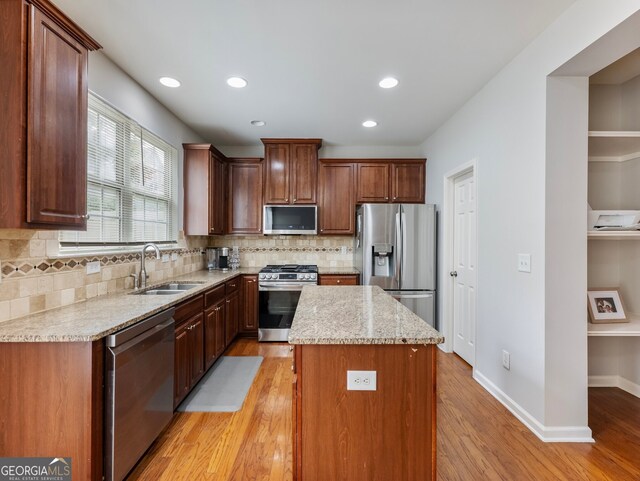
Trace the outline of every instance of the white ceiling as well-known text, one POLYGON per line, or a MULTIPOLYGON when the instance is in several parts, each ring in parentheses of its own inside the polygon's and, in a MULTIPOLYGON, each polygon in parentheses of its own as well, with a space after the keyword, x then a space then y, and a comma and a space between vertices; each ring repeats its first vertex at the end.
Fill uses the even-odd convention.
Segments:
POLYGON ((129 0, 54 0, 56 4, 105 47, 103 52, 204 138, 218 145, 257 145, 260 137, 320 137, 330 145, 385 146, 419 145, 438 127, 575 0, 129 0), (239 90, 228 87, 224 80, 234 74, 248 79, 249 87, 239 90), (401 83, 395 89, 383 90, 376 83, 386 75, 396 76, 401 83), (172 76, 183 82, 180 89, 169 89, 157 83, 160 76, 172 76), (380 124, 371 130, 360 126, 365 119, 375 119, 380 124), (249 125, 252 119, 266 120, 267 126, 259 128, 249 125))

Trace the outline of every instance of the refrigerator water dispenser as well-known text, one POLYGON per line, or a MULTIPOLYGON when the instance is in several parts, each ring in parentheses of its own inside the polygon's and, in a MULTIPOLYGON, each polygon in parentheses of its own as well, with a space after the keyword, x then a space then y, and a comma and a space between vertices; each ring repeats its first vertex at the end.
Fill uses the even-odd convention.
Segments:
POLYGON ((372 265, 373 276, 386 277, 392 276, 394 271, 393 266, 394 262, 393 249, 393 245, 389 244, 373 244, 372 246, 373 256, 372 254, 373 267, 372 265))

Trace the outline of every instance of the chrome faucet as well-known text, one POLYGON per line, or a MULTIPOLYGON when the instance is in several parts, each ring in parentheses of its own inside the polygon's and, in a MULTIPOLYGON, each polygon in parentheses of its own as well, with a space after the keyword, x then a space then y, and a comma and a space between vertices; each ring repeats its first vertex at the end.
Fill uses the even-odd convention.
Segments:
POLYGON ((159 247, 153 243, 148 243, 143 246, 141 255, 140 278, 139 286, 142 289, 146 288, 147 276, 148 278, 145 268, 145 256, 146 250, 150 247, 154 249, 156 254, 156 259, 161 259, 161 255, 159 247))

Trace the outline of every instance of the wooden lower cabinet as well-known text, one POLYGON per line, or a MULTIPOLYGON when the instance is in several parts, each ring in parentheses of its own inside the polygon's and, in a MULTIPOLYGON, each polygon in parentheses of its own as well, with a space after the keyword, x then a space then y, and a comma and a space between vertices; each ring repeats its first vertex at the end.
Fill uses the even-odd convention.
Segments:
POLYGON ((208 369, 224 351, 225 347, 225 322, 224 318, 225 308, 224 298, 205 312, 205 324, 204 328, 205 336, 205 368, 208 369))
POLYGON ((237 335, 239 330, 238 322, 239 320, 240 299, 239 292, 235 291, 227 297, 226 301, 225 316, 225 320, 226 326, 225 330, 226 342, 226 346, 230 345, 237 335))
POLYGON ((204 304, 204 295, 199 295, 177 305, 174 315, 175 324, 174 371, 174 408, 182 401, 204 374, 204 316, 203 312, 204 304))
POLYGON ((186 323, 176 329, 175 335, 174 358, 174 407, 178 405, 180 401, 186 397, 190 389, 190 372, 188 326, 186 323))
POLYGON ((204 373, 204 335, 203 314, 201 313, 193 318, 188 329, 189 351, 191 364, 190 369, 190 384, 192 388, 200 379, 204 373))
POLYGON ((329 285, 333 286, 348 285, 359 285, 359 275, 355 274, 319 274, 318 285, 329 285))
POLYGON ((241 307, 240 324, 239 328, 240 334, 248 336, 257 336, 258 329, 259 309, 258 275, 244 275, 241 281, 241 307))
POLYGON ((436 481, 436 374, 435 345, 296 345, 294 351, 293 433, 294 437, 294 478, 298 481, 323 481, 330 480, 369 481, 374 479, 405 481, 436 481), (376 391, 352 391, 346 389, 347 370, 369 370, 377 372, 376 391))

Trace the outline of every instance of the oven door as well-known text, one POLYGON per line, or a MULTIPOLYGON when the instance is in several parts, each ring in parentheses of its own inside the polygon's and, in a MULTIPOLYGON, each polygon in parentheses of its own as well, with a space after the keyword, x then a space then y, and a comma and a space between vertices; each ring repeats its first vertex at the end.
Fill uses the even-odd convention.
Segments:
POLYGON ((287 341, 290 327, 291 327, 303 285, 293 284, 279 283, 275 285, 259 285, 259 341, 278 341, 283 342, 287 341))

